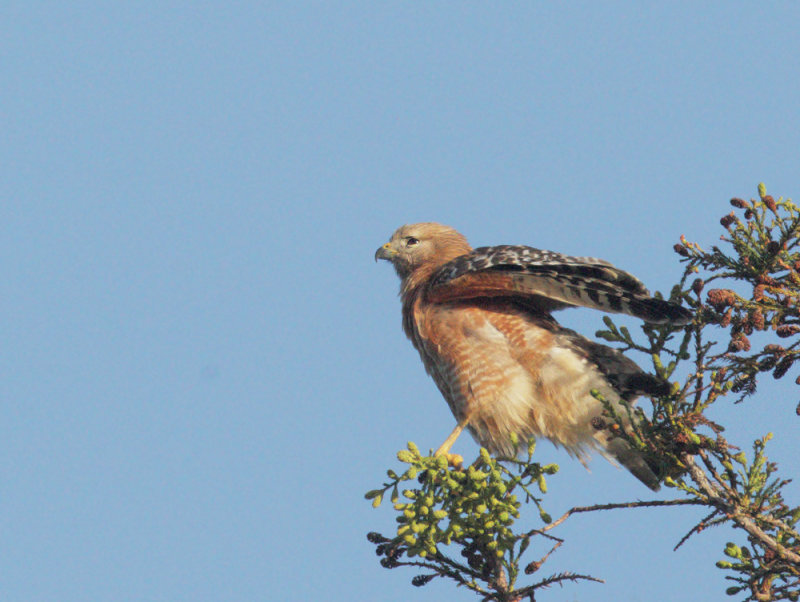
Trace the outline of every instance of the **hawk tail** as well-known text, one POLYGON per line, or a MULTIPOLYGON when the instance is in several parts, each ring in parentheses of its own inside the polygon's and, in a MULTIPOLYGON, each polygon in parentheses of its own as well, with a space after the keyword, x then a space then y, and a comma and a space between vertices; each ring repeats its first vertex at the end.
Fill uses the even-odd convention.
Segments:
POLYGON ((609 440, 607 437, 597 437, 603 447, 606 454, 621 464, 638 479, 649 488, 654 491, 660 491, 660 485, 659 480, 653 469, 645 460, 642 454, 636 450, 625 440, 617 437, 609 440))

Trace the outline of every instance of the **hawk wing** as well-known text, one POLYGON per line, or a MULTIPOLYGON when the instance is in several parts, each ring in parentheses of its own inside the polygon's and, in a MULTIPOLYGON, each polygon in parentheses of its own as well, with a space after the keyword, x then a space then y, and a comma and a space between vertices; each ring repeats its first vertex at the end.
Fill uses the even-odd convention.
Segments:
POLYGON ((478 248, 443 265, 432 276, 428 289, 428 299, 433 303, 447 302, 484 297, 510 297, 538 310, 546 312, 572 306, 583 306, 608 312, 628 314, 648 322, 683 324, 691 320, 691 313, 686 309, 669 302, 651 297, 642 283, 632 275, 600 259, 588 257, 574 257, 524 246, 504 245, 478 248))

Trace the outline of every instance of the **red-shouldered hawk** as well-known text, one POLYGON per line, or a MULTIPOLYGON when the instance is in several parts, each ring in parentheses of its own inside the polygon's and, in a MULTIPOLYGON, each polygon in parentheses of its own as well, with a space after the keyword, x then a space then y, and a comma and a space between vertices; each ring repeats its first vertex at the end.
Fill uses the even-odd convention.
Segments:
POLYGON ((617 408, 621 400, 632 402, 638 395, 663 393, 666 384, 645 372, 619 351, 594 342, 558 324, 549 312, 575 305, 635 316, 648 322, 683 324, 691 320, 691 312, 675 304, 653 298, 638 279, 602 260, 586 257, 573 257, 523 246, 497 246, 472 249, 463 235, 449 227, 432 222, 401 226, 375 254, 375 258, 391 261, 401 279, 403 327, 459 423, 436 454, 446 454, 462 430, 467 427, 479 444, 498 456, 513 456, 512 432, 521 439, 543 436, 583 460, 588 450, 596 449, 620 462, 653 491, 659 489, 659 480, 638 452, 623 439, 611 437, 607 430, 595 428, 603 406, 589 391, 596 389, 617 408))

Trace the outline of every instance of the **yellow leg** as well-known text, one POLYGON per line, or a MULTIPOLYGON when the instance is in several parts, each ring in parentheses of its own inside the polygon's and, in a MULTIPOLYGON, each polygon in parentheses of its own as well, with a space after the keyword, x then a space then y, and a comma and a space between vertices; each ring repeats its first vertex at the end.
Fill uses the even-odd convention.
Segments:
POLYGON ((457 425, 445 441, 436 451, 434 455, 437 456, 442 455, 446 456, 450 465, 456 467, 463 465, 463 458, 457 454, 451 454, 448 452, 461 433, 467 425, 469 420, 465 419, 460 422, 457 425))

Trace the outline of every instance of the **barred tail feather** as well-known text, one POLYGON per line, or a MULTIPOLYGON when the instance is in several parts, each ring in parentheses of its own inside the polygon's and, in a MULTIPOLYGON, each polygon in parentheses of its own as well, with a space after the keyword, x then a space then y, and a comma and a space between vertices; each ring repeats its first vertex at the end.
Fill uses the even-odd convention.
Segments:
POLYGON ((639 480, 653 491, 660 491, 660 486, 659 479, 651 468, 646 462, 640 452, 631 447, 629 443, 623 439, 619 438, 615 438, 605 442, 601 442, 607 455, 616 460, 635 476, 639 480))

